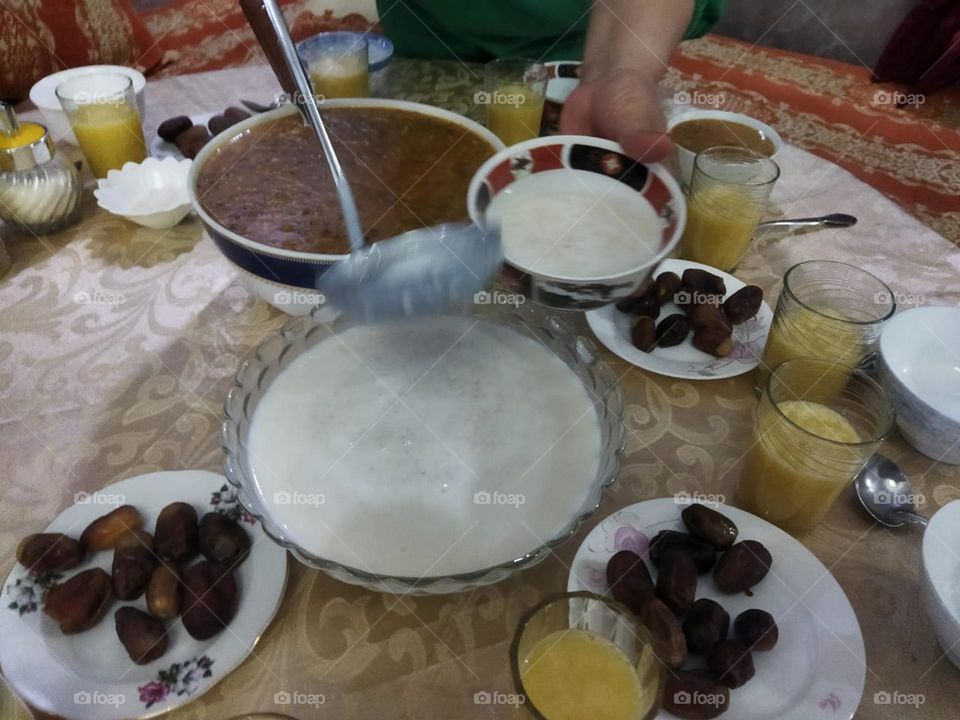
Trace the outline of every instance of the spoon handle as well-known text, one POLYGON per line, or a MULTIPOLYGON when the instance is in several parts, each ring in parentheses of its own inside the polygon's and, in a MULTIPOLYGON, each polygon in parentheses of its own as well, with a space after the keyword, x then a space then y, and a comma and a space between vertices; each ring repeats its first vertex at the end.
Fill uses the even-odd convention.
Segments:
POLYGON ((922 529, 927 527, 929 523, 929 519, 917 512, 913 511, 905 511, 901 514, 904 520, 922 529))
POLYGON ((363 236, 356 204, 348 182, 329 137, 313 96, 313 89, 304 71, 280 9, 276 0, 240 0, 241 7, 276 76, 285 92, 290 96, 306 122, 312 126, 321 144, 335 183, 352 251, 363 247, 363 236))
POLYGON ((853 216, 842 214, 831 214, 826 216, 789 219, 785 219, 770 221, 759 223, 758 228, 767 228, 782 227, 787 228, 821 226, 829 228, 849 227, 857 223, 857 219, 853 216))

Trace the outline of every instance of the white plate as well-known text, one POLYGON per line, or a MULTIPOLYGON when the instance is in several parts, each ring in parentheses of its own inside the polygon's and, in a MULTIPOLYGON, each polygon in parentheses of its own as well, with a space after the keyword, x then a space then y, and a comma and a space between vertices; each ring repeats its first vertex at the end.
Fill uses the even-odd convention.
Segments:
MULTIPOLYGON (((632 316, 619 312, 613 304, 586 313, 587 323, 600 342, 619 357, 641 368, 666 376, 685 379, 713 379, 733 377, 754 369, 759 363, 773 317, 770 306, 764 300, 757 315, 749 321, 733 327, 733 337, 735 344, 730 356, 723 358, 714 357, 693 347, 690 337, 677 346, 666 348, 657 347, 650 353, 643 352, 633 345, 630 338, 632 316)), ((677 259, 665 259, 654 272, 653 277, 669 271, 682 275, 683 271, 690 268, 703 269, 723 278, 728 296, 747 285, 733 276, 706 265, 677 259)), ((682 311, 671 302, 662 307, 658 320, 682 311)))
MULTIPOLYGON (((769 575, 751 590, 752 594, 727 595, 718 591, 709 572, 698 579, 697 598, 706 597, 717 601, 728 611, 732 623, 739 613, 750 608, 764 609, 773 615, 779 627, 779 641, 771 651, 754 653, 755 677, 743 687, 731 691, 730 709, 722 716, 731 720, 848 720, 853 717, 862 696, 866 671, 864 643, 857 618, 844 592, 823 564, 793 537, 760 518, 728 505, 710 504, 737 524, 740 539, 760 540, 770 552, 774 561, 769 575)), ((616 552, 624 549, 644 554, 650 539, 663 529, 685 530, 679 513, 685 505, 673 498, 661 498, 633 504, 606 518, 589 533, 575 555, 568 581, 568 591, 586 590, 602 594, 608 590, 605 571, 607 560, 616 552)), ((657 718, 674 718, 672 714, 662 711, 657 718)), ((657 570, 647 563, 655 579, 657 570)), ((690 657, 696 666, 697 656, 690 657)))
MULTIPOLYGON (((201 516, 214 509, 240 519, 252 542, 249 556, 235 569, 240 595, 236 616, 225 629, 206 642, 192 639, 178 620, 168 623, 169 647, 162 657, 146 665, 133 664, 116 635, 113 614, 120 606, 129 605, 145 609, 144 597, 128 602, 115 600, 101 621, 91 629, 74 635, 62 635, 54 622, 42 612, 42 596, 48 580, 33 581, 18 563, 5 581, 0 612, 0 668, 13 688, 31 704, 46 712, 72 719, 114 720, 152 716, 186 704, 219 682, 245 659, 274 616, 283 595, 287 568, 286 551, 269 539, 240 506, 223 476, 205 471, 155 472, 130 478, 83 497, 60 514, 45 530, 78 537, 89 522, 125 503, 135 506, 143 516, 145 528, 152 531, 161 508, 174 501, 191 502, 201 516)), ((63 579, 88 568, 101 567, 110 572, 113 551, 102 551, 91 555, 80 567, 63 572, 63 579)))
MULTIPOLYGON (((163 140, 158 136, 155 133, 149 145, 149 155, 156 158, 161 159, 168 157, 173 157, 177 159, 184 159, 183 155, 174 143, 168 142, 163 140)), ((194 125, 202 125, 206 126, 210 119, 219 113, 213 112, 209 112, 189 116, 194 125)))

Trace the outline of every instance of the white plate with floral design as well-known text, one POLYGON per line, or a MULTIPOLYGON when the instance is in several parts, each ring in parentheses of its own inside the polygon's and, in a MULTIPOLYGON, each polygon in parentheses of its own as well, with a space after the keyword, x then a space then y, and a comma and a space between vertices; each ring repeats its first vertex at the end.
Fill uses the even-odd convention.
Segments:
MULTIPOLYGON (((718 379, 736 376, 754 369, 759 363, 773 317, 770 306, 764 300, 758 313, 754 318, 733 328, 734 347, 729 357, 717 358, 693 347, 690 337, 677 346, 665 348, 658 347, 649 353, 641 351, 631 343, 630 333, 633 317, 617 310, 613 304, 586 313, 587 323, 600 342, 619 357, 641 368, 666 376, 684 379, 718 379)), ((653 273, 653 277, 671 271, 680 275, 688 268, 703 269, 723 278, 727 292, 725 298, 743 287, 745 283, 729 274, 703 264, 671 258, 663 261, 653 273)), ((672 302, 662 306, 658 320, 682 311, 672 302)))
POLYGON ((100 567, 110 572, 113 554, 111 550, 90 554, 82 565, 58 575, 31 576, 17 563, 3 585, 0 613, 0 668, 12 686, 28 703, 45 712, 72 719, 114 720, 155 716, 190 702, 221 680, 246 658, 274 616, 284 592, 287 570, 286 551, 268 538, 253 518, 244 512, 223 476, 205 471, 155 472, 123 480, 93 494, 79 493, 75 504, 63 511, 44 531, 65 533, 76 539, 91 521, 125 503, 136 507, 143 517, 145 529, 152 532, 159 511, 174 500, 192 503, 200 516, 215 510, 237 519, 251 537, 250 555, 235 569, 239 592, 237 613, 225 629, 207 641, 193 640, 178 619, 168 623, 169 646, 163 656, 146 665, 133 664, 116 635, 113 612, 126 604, 145 610, 144 597, 131 601, 114 601, 102 619, 91 629, 72 635, 63 635, 54 622, 41 611, 44 593, 54 584, 88 568, 100 567))
MULTIPOLYGON (((661 498, 633 504, 605 518, 590 532, 574 556, 567 590, 607 593, 606 563, 615 552, 626 549, 645 556, 651 539, 662 530, 686 531, 679 513, 693 499, 720 511, 739 526, 738 540, 758 540, 771 552, 773 563, 769 575, 746 594, 729 595, 719 592, 710 573, 700 576, 696 598, 707 597, 723 605, 732 621, 743 611, 755 607, 772 613, 779 627, 779 640, 773 650, 753 653, 756 675, 745 685, 732 691, 729 708, 723 716, 738 720, 848 720, 853 717, 863 694, 866 669, 864 644, 858 620, 844 592, 826 567, 796 539, 769 523, 745 511, 715 502, 718 498, 712 496, 698 497, 680 493, 674 498, 661 498)), ((701 658, 691 655, 687 667, 704 667, 701 658)), ((660 720, 676 717, 661 710, 660 720)), ((656 578, 656 569, 648 562, 652 577, 656 578)))

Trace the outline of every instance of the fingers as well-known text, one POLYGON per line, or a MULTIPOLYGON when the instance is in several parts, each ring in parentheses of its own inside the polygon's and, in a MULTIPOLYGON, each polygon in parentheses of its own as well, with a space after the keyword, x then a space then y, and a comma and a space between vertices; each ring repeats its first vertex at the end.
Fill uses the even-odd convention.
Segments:
POLYGON ((597 134, 593 126, 591 115, 592 111, 589 86, 580 85, 571 92, 564 103, 561 115, 559 127, 561 134, 586 135, 593 135, 597 134))
POLYGON ((627 155, 641 162, 649 163, 662 161, 667 158, 672 150, 673 146, 669 136, 666 132, 654 132, 642 130, 629 130, 617 139, 627 155))

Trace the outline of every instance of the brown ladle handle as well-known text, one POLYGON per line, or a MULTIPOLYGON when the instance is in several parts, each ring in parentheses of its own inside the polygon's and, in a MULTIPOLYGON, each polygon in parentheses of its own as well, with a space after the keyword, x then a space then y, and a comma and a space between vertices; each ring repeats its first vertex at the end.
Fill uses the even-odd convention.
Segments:
MULTIPOLYGON (((296 98, 298 94, 296 82, 284 58, 283 52, 264 5, 263 0, 240 0, 240 5, 267 59, 283 90, 292 98, 296 98)), ((301 109, 301 103, 293 102, 297 107, 301 109)))

